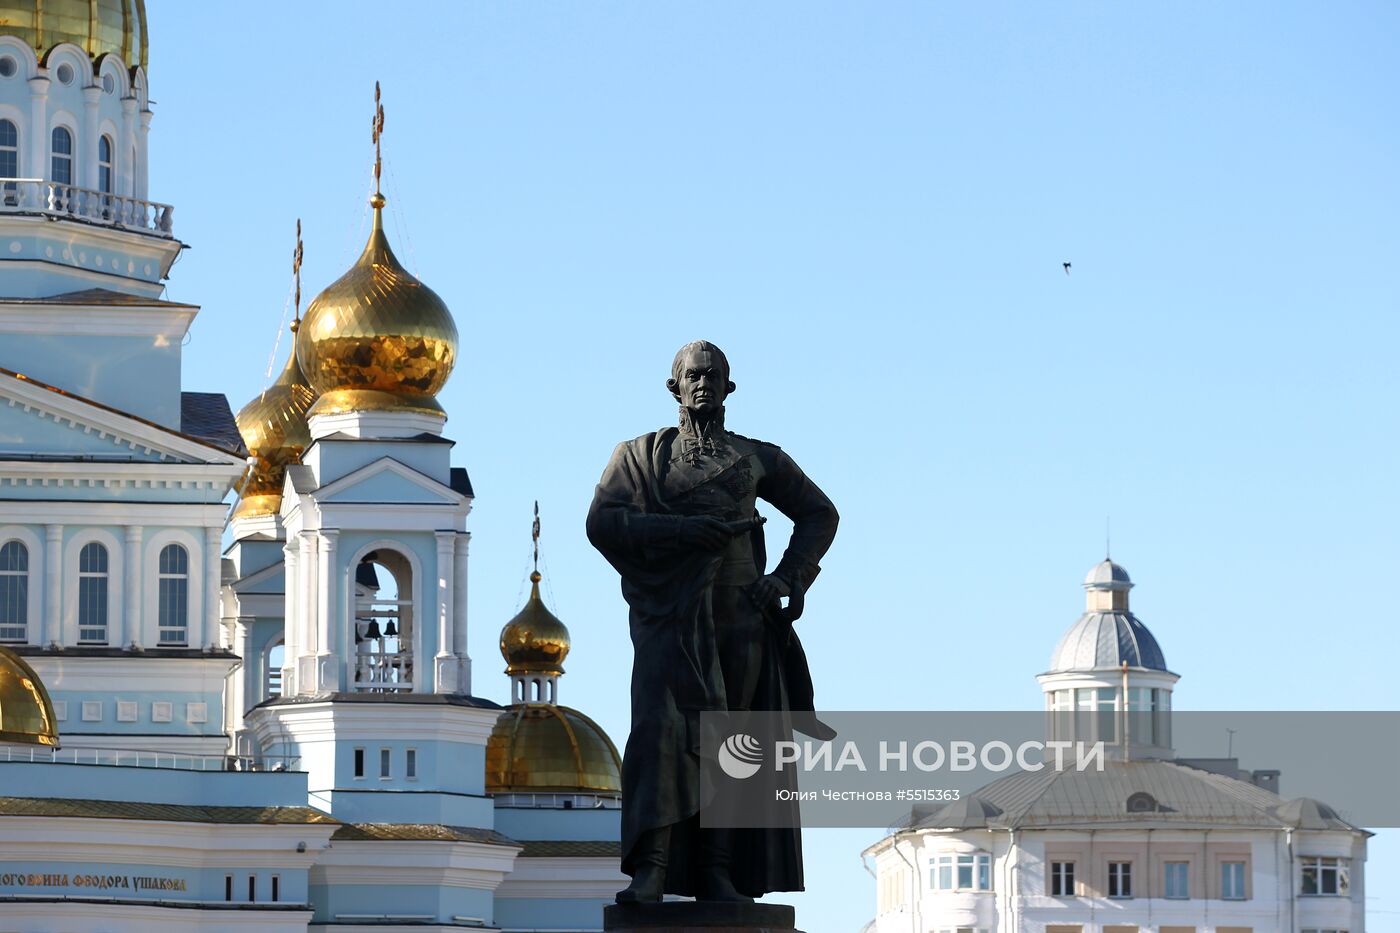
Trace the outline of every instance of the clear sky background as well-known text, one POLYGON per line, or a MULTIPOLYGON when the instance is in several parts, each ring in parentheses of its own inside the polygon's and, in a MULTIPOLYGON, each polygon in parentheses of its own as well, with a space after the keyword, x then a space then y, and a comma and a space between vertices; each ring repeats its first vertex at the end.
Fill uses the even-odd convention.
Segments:
MULTIPOLYGON (((676 408, 662 385, 676 347, 703 336, 727 350, 739 390, 728 406, 732 429, 782 444, 842 509, 843 525, 801 624, 823 706, 834 709, 1039 708, 1036 675, 1082 607, 1081 577, 1104 553, 1104 517, 1112 516, 1112 554, 1134 574, 1134 606, 1181 677, 1176 705, 1196 709, 1395 709, 1397 518, 1397 304, 1400 198, 1400 9, 1392 4, 1270 4, 618 3, 198 3, 151 0, 152 198, 176 204, 176 233, 192 246, 174 269, 167 297, 203 305, 184 358, 186 389, 226 392, 235 409, 262 389, 288 300, 294 219, 304 218, 306 300, 348 268, 366 237, 373 79, 384 82, 390 237, 402 260, 449 302, 463 338, 458 366, 441 399, 478 496, 471 518, 471 643, 477 694, 507 700, 495 636, 524 599, 532 500, 542 503, 548 601, 575 635, 560 697, 625 739, 630 646, 616 576, 587 543, 582 525, 594 484, 615 442, 672 422, 676 408)), ((858 857, 879 831, 809 831, 808 894, 793 898, 810 933, 853 931, 875 912, 875 886, 858 857)), ((1367 876, 1371 933, 1400 931, 1400 844, 1394 831, 1374 838, 1367 876)))

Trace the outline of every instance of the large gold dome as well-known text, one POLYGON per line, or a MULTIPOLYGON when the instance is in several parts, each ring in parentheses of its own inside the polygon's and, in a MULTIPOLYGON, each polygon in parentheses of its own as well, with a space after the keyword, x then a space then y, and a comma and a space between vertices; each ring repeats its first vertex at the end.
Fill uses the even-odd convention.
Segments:
POLYGON ((587 793, 609 795, 619 794, 621 759, 607 734, 587 716, 571 708, 549 704, 530 703, 512 706, 501 714, 488 740, 486 755, 486 789, 488 793, 587 793))
POLYGON ((301 369, 294 347, 280 377, 261 394, 243 407, 236 417, 237 426, 251 457, 257 460, 245 476, 240 498, 233 517, 275 514, 279 511, 286 466, 298 461, 311 442, 306 413, 316 399, 301 369))
POLYGON ((10 650, 0 646, 0 743, 11 743, 57 747, 59 742, 54 711, 46 689, 33 669, 20 657, 10 650))
POLYGON ((402 411, 443 414, 435 396, 447 381, 455 361, 458 336, 452 316, 440 297, 401 266, 390 248, 382 228, 382 198, 376 195, 372 233, 364 250, 352 268, 313 300, 303 321, 296 346, 300 364, 318 398, 310 415, 376 411, 402 411))
POLYGON ((500 650, 507 663, 506 674, 532 672, 563 673, 562 665, 571 648, 570 634, 564 623, 551 613, 541 600, 539 589, 541 575, 536 571, 531 574, 532 591, 526 604, 517 615, 503 627, 500 637, 500 650))
POLYGON ((50 48, 66 42, 80 46, 93 60, 107 53, 117 53, 128 67, 148 68, 148 43, 144 0, 0 0, 0 34, 15 35, 26 41, 42 59, 50 48))

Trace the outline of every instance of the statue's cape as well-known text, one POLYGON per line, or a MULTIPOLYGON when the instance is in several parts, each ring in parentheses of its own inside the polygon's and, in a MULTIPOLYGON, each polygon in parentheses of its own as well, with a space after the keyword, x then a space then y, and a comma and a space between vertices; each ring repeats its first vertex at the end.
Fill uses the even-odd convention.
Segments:
MULTIPOLYGON (((665 523, 678 519, 661 488, 662 468, 678 431, 670 427, 618 445, 596 489, 588 521, 589 539, 621 575, 623 594, 630 608, 630 631, 635 653, 631 683, 632 725, 623 761, 623 869, 631 874, 633 849, 641 833, 654 828, 692 823, 702 804, 700 712, 728 710, 716 643, 711 596, 721 556, 663 544, 665 523)), ((801 644, 776 603, 763 609, 770 622, 753 710, 792 711, 795 729, 821 738, 833 734, 814 718, 812 680, 801 644)), ((796 829, 738 829, 730 868, 739 889, 754 894, 802 888, 800 838, 796 829)), ((668 893, 695 894, 687 880, 695 867, 675 863, 694 848, 673 839, 668 893)), ((753 551, 761 574, 765 555, 761 529, 754 532, 753 551)))

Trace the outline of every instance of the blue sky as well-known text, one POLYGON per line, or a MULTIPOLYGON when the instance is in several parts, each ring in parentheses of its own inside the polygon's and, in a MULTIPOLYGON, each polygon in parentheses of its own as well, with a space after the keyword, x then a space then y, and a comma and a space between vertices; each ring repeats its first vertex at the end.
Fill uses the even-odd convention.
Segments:
MULTIPOLYGON (((1397 428, 1397 304, 1400 8, 1385 4, 1006 5, 906 3, 265 3, 203 4, 151 0, 152 198, 176 204, 176 233, 193 247, 175 266, 167 296, 204 306, 186 350, 186 388, 227 393, 236 408, 260 390, 288 297, 294 219, 304 218, 307 300, 347 268, 365 238, 373 80, 384 82, 390 236, 402 260, 449 302, 464 338, 459 366, 441 398, 476 490, 470 612, 478 694, 506 699, 494 637, 525 597, 531 501, 541 500, 549 600, 576 639, 561 695, 624 740, 630 648, 616 578, 582 534, 590 493, 614 443, 674 419, 663 381, 674 349, 701 336, 727 349, 739 388, 728 409, 733 429, 782 444, 842 508, 843 526, 800 624, 826 708, 967 709, 1039 706, 1035 675, 1082 608, 1081 577, 1103 555, 1105 517, 1112 516, 1114 554, 1138 581, 1133 603, 1180 675, 1177 706, 1204 709, 1394 709, 1397 428)), ((814 933, 855 929, 874 912, 875 887, 856 855, 877 832, 809 832, 809 893, 795 900, 814 933)), ((1368 873, 1372 933, 1400 929, 1400 842, 1375 838, 1368 873)))

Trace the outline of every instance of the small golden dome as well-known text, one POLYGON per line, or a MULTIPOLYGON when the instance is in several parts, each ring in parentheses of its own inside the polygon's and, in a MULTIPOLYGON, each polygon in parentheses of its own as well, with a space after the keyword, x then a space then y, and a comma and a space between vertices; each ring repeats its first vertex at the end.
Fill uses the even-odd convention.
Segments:
POLYGON ((588 793, 608 795, 620 794, 621 758, 607 734, 587 716, 568 707, 534 703, 512 706, 501 714, 488 740, 486 755, 486 789, 488 793, 588 793))
POLYGON ((59 740, 52 703, 44 686, 35 672, 23 659, 7 648, 0 647, 0 743, 10 743, 58 747, 59 740))
POLYGON ((444 411, 434 397, 446 383, 455 362, 458 336, 451 314, 440 297, 403 268, 390 249, 382 227, 382 197, 375 196, 373 228, 364 251, 351 269, 317 296, 309 306, 296 342, 299 362, 318 398, 310 415, 378 411, 407 411, 441 415, 444 411))
POLYGON ((258 460, 245 475, 241 496, 233 516, 239 518, 278 513, 280 506, 285 469, 289 464, 296 463, 311 442, 306 414, 316 399, 298 363, 295 347, 278 379, 262 393, 243 407, 236 417, 237 426, 250 455, 258 460))
POLYGON ((532 590, 525 606, 502 630, 500 637, 500 650, 507 663, 506 674, 531 672, 563 674, 562 665, 571 647, 570 636, 567 627, 545 607, 540 596, 539 586, 542 576, 536 571, 531 574, 532 590))
POLYGON ((79 46, 93 59, 108 53, 117 53, 128 67, 148 67, 148 43, 146 31, 145 0, 5 0, 0 0, 0 34, 19 36, 32 47, 41 59, 56 45, 67 42, 79 46))

